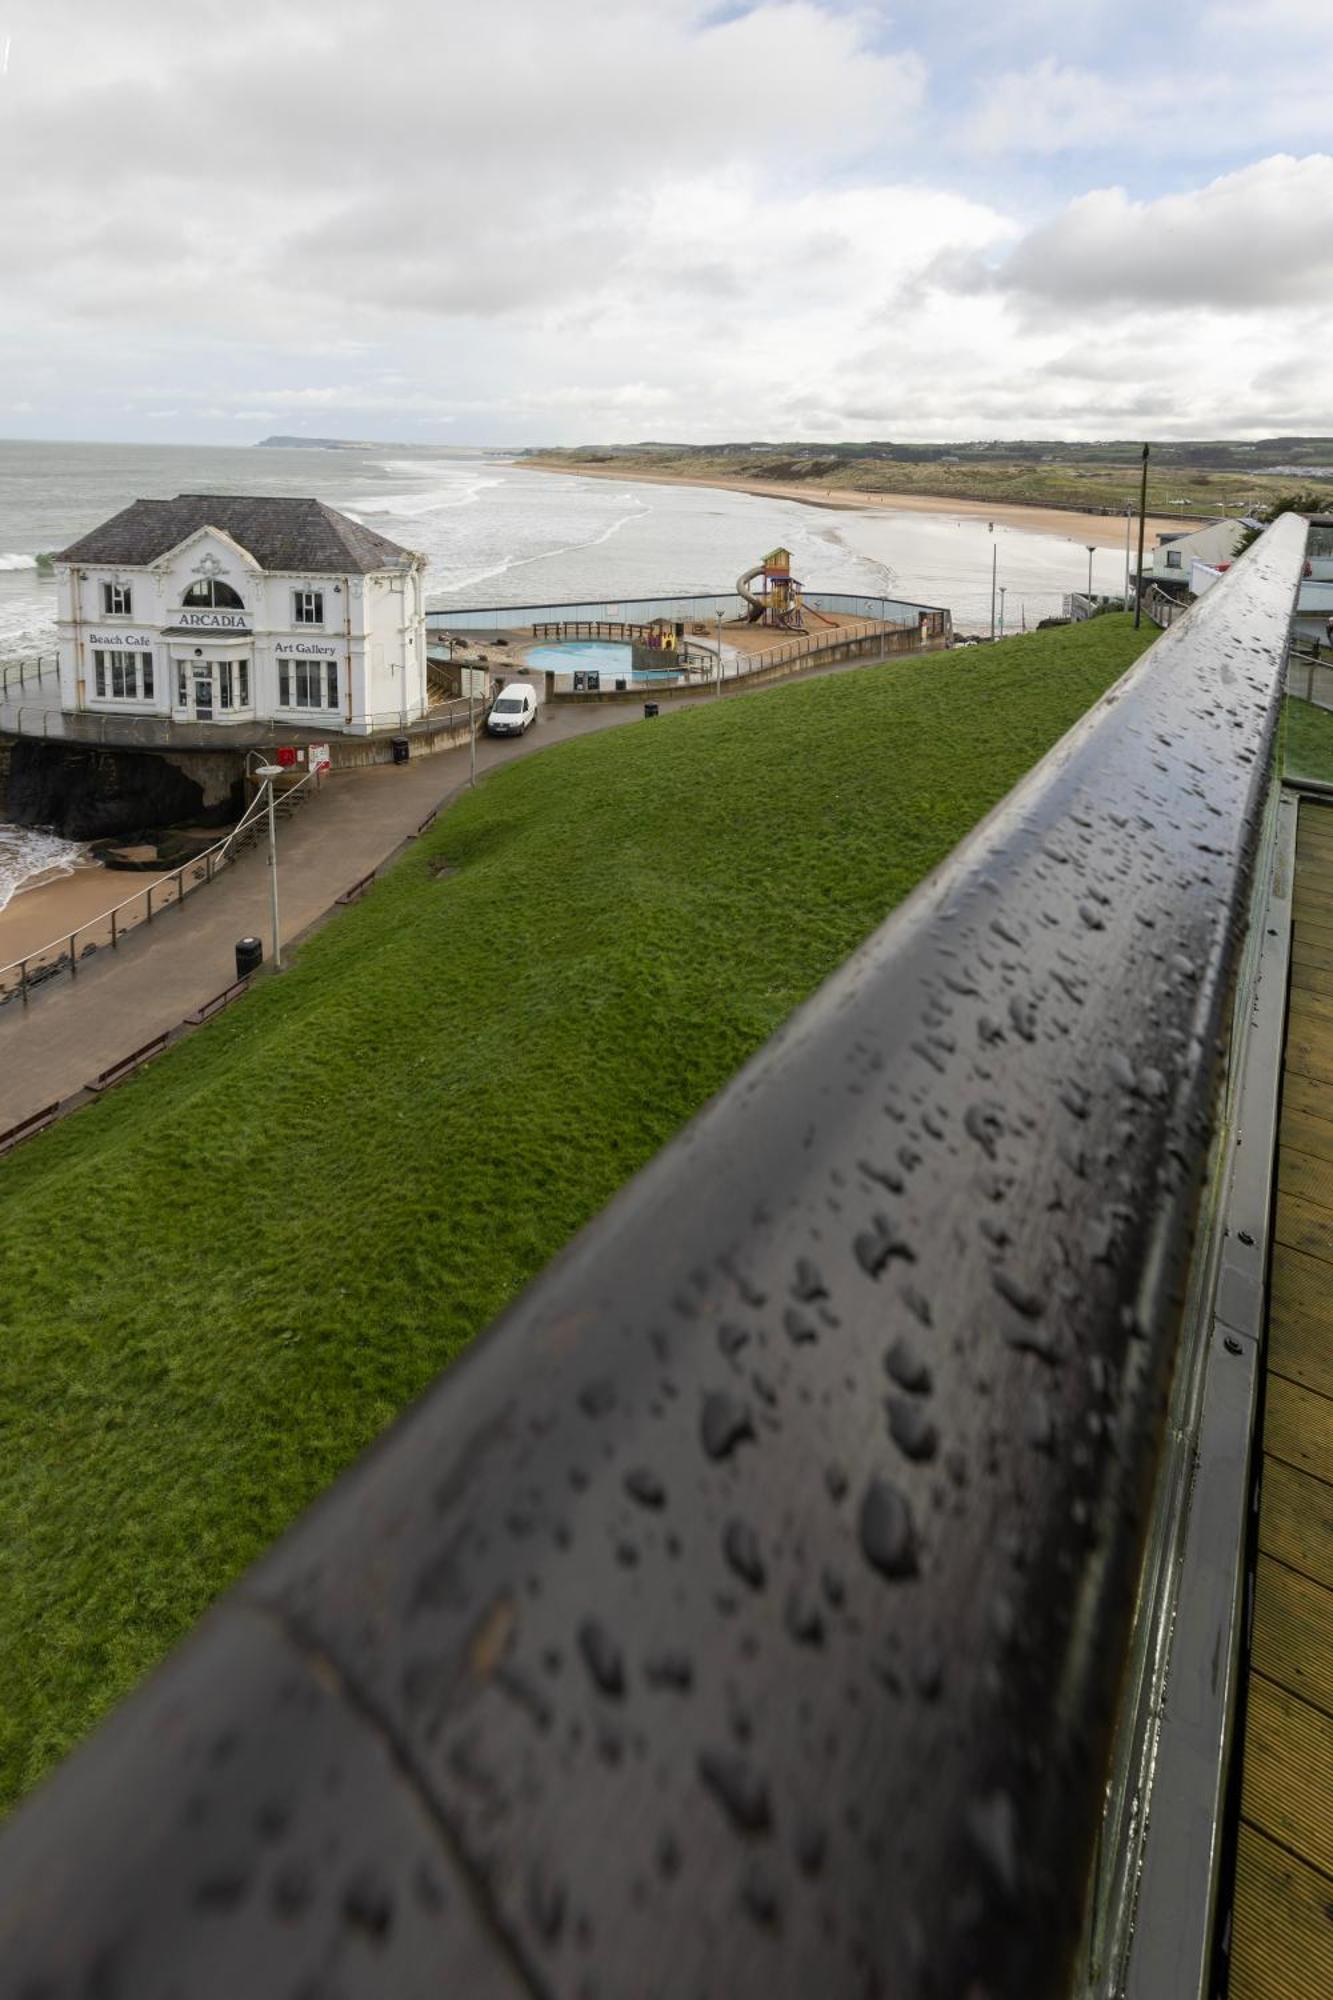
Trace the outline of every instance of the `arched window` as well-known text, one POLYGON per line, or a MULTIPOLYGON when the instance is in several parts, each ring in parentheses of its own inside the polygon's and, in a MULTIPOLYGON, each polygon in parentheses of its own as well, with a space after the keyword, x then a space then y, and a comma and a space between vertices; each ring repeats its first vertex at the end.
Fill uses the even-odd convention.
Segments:
POLYGON ((209 578, 192 584, 185 592, 182 601, 183 605, 192 608, 217 608, 244 609, 243 600, 233 587, 217 579, 209 578))

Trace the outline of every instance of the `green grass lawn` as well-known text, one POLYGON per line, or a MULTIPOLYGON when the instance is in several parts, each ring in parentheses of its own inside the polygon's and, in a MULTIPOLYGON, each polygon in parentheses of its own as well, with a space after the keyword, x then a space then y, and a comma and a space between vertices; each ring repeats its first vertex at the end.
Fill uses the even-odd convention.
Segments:
POLYGON ((1333 783, 1333 713, 1296 698, 1286 700, 1285 765, 1288 772, 1299 776, 1333 783))
POLYGON ((307 943, 292 966, 132 1082, 0 1163, 0 1797, 15 1798, 182 1634, 212 1599, 720 1085, 1156 635, 1114 616, 985 648, 862 669, 575 741, 499 771, 448 814, 370 894, 307 943))

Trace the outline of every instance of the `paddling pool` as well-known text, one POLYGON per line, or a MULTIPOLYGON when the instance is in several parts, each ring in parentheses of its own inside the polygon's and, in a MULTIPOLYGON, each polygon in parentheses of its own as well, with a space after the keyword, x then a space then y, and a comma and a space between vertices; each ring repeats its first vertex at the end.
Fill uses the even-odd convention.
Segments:
POLYGON ((608 641, 562 641, 541 644, 528 649, 525 662, 531 667, 563 676, 578 671, 595 670, 607 677, 612 688, 617 677, 639 684, 680 678, 683 671, 679 666, 635 670, 632 664, 631 648, 628 643, 608 641))

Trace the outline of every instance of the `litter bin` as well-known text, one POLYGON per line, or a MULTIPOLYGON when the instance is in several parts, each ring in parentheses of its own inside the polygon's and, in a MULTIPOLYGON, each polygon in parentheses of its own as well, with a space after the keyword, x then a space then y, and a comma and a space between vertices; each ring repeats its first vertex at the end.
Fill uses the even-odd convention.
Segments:
POLYGON ((244 979, 258 970, 263 963, 263 944, 259 937, 247 936, 235 943, 235 960, 237 979, 244 979))
POLYGON ((615 684, 616 690, 619 692, 627 691, 628 683, 626 678, 622 677, 617 677, 615 684))
POLYGON ((402 735, 391 738, 392 757, 394 764, 404 764, 409 761, 410 746, 409 739, 402 735))
POLYGON ((656 702, 644 702, 644 715, 645 719, 649 719, 656 718, 659 714, 659 704, 656 702))

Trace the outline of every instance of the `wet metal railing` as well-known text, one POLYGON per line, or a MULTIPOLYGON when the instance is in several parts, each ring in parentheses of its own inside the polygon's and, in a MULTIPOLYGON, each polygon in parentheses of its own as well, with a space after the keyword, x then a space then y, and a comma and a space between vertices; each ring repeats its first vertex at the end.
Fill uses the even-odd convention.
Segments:
POLYGON ((7 1992, 629 1996, 1046 1996, 1070 1992, 1181 1307, 1231 991, 1269 772, 1304 525, 1287 516, 1115 688, 477 1344, 212 1613, 186 1647, 54 1776, 0 1837, 0 1988, 7 1992))

